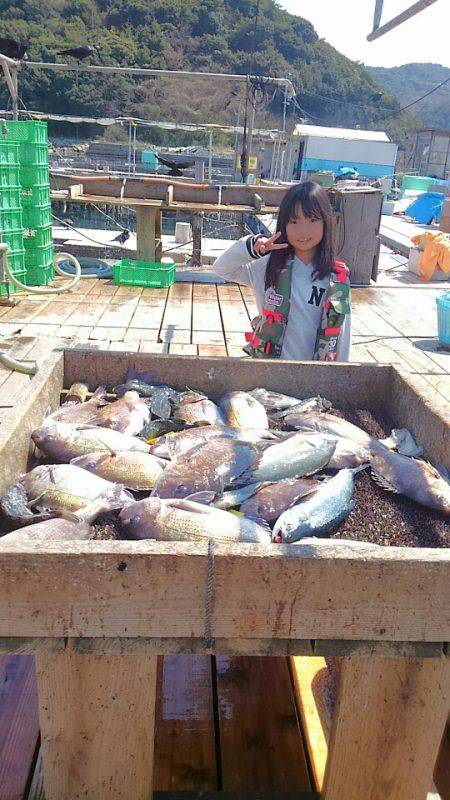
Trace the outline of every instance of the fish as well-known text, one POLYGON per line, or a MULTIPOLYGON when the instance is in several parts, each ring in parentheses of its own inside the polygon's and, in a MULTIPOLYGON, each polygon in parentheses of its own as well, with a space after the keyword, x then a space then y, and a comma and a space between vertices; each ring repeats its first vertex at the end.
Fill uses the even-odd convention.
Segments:
POLYGON ((69 423, 78 423, 76 424, 90 423, 96 416, 100 408, 107 404, 106 395, 106 389, 103 387, 98 387, 90 399, 82 403, 75 403, 69 402, 64 404, 46 417, 44 423, 55 421, 61 421, 69 423))
POLYGON ((219 438, 225 438, 252 443, 260 446, 267 442, 268 444, 287 438, 286 432, 272 431, 265 429, 239 429, 216 425, 206 425, 195 428, 191 428, 165 436, 161 436, 151 448, 151 453, 163 458, 178 459, 187 453, 201 446, 208 441, 219 438))
POLYGON ((119 399, 106 405, 99 409, 93 419, 93 423, 117 431, 133 436, 138 434, 146 423, 150 421, 150 409, 146 400, 142 399, 136 391, 128 391, 119 399))
POLYGON ((220 402, 219 408, 225 420, 225 424, 230 427, 239 428, 247 428, 251 427, 262 428, 268 428, 269 424, 267 414, 263 405, 256 399, 246 392, 240 391, 233 391, 223 396, 220 402))
POLYGON ((114 387, 113 391, 118 397, 122 397, 127 391, 135 391, 142 397, 152 398, 151 397, 156 388, 160 387, 157 385, 147 383, 138 379, 130 379, 125 383, 114 387))
POLYGON ((39 449, 49 456, 63 462, 69 462, 75 457, 96 451, 115 452, 138 450, 144 452, 149 452, 150 446, 140 439, 108 428, 86 425, 82 426, 61 422, 53 422, 36 429, 30 436, 39 449))
POLYGON ((103 452, 94 452, 72 459, 70 463, 95 474, 109 481, 117 482, 134 491, 143 491, 151 489, 163 472, 163 467, 167 463, 148 453, 136 451, 124 451, 112 454, 103 452))
MULTIPOLYGON (((107 490, 111 491, 116 488, 114 484, 79 467, 71 464, 59 464, 55 465, 39 465, 21 477, 20 483, 24 488, 31 506, 41 509, 76 511, 86 506, 107 490)), ((131 497, 122 490, 119 496, 123 502, 129 502, 131 497)))
POLYGON ((244 516, 237 516, 221 509, 203 505, 186 499, 162 499, 158 497, 152 497, 134 503, 121 511, 119 518, 129 539, 144 539, 151 538, 163 541, 189 541, 206 542, 210 540, 223 543, 240 542, 251 542, 259 544, 270 544, 270 529, 244 516))
POLYGON ((260 518, 268 522, 275 521, 286 510, 298 502, 301 498, 314 492, 321 486, 322 482, 314 478, 290 478, 275 483, 265 484, 250 497, 241 504, 239 510, 247 516, 260 518))
POLYGON ((217 495, 221 494, 226 487, 249 483, 249 476, 258 463, 260 453, 254 445, 244 442, 222 438, 210 440, 193 452, 189 451, 189 457, 179 462, 174 462, 167 466, 163 473, 156 483, 152 495, 164 498, 183 498, 198 492, 208 491, 213 492, 217 495))
POLYGON ((173 414, 173 420, 184 423, 186 426, 207 425, 225 425, 225 419, 216 404, 205 396, 195 392, 189 391, 180 395, 173 414))
POLYGON ((402 494, 422 505, 436 509, 450 516, 450 485, 440 473, 426 461, 405 456, 390 450, 378 443, 374 443, 370 449, 370 464, 372 477, 383 488, 389 491, 402 494))
POLYGON ((150 399, 150 410, 153 415, 163 420, 170 418, 172 413, 172 401, 176 401, 181 394, 168 386, 161 386, 159 387, 155 387, 150 399))
POLYGON ((40 522, 47 519, 53 518, 59 515, 59 512, 42 512, 38 513, 31 510, 25 488, 21 483, 15 483, 5 493, 1 499, 0 504, 0 508, 3 516, 13 523, 15 527, 24 526, 40 522))
POLYGON ((296 414, 310 412, 321 413, 327 411, 332 408, 332 403, 326 399, 318 396, 299 401, 296 405, 294 405, 270 415, 270 418, 276 420, 281 419, 290 414, 296 414))
POLYGON ((353 440, 338 437, 336 447, 326 468, 336 470, 346 468, 354 468, 370 461, 370 449, 366 446, 359 444, 353 440))
POLYGON ((218 508, 226 510, 239 506, 255 494, 255 492, 263 485, 260 483, 253 483, 224 492, 218 499, 214 501, 213 505, 218 508))
POLYGON ((263 388, 256 388, 249 391, 248 394, 257 400, 269 411, 286 409, 292 406, 299 404, 301 400, 295 397, 289 396, 263 388))
POLYGON ((328 413, 307 412, 305 413, 287 414, 284 418, 284 424, 299 431, 327 434, 353 441, 368 448, 375 439, 367 433, 357 426, 338 416, 328 413))
POLYGON ((348 515, 355 505, 353 497, 354 485, 354 470, 342 469, 333 477, 323 482, 315 492, 296 505, 283 512, 277 520, 273 529, 272 540, 284 543, 290 543, 298 541, 304 537, 314 537, 323 535, 336 526, 348 515))
POLYGON ((138 437, 149 443, 154 443, 154 440, 158 439, 165 434, 183 430, 183 425, 171 419, 154 419, 144 425, 140 432, 138 433, 138 437))
POLYGON ((31 524, 25 528, 2 537, 3 542, 45 541, 65 541, 90 539, 93 533, 92 524, 98 515, 106 511, 123 509, 122 486, 114 486, 112 489, 108 488, 90 503, 76 512, 70 514, 70 519, 65 517, 53 518, 31 524))
POLYGON ((325 467, 328 463, 335 449, 337 438, 331 436, 311 433, 307 434, 300 433, 293 436, 264 450, 257 468, 253 471, 251 481, 273 482, 287 478, 302 477, 314 474, 325 467))

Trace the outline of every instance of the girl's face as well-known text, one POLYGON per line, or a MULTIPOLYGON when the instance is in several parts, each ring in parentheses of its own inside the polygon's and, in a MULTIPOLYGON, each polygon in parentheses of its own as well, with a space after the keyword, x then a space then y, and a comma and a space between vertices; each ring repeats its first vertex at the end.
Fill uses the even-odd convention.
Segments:
MULTIPOLYGON (((301 205, 297 205, 293 215, 286 226, 286 233, 287 239, 297 255, 305 254, 309 262, 314 255, 316 248, 323 238, 324 228, 323 219, 304 215, 301 205)), ((305 257, 301 259, 305 262, 305 257)))

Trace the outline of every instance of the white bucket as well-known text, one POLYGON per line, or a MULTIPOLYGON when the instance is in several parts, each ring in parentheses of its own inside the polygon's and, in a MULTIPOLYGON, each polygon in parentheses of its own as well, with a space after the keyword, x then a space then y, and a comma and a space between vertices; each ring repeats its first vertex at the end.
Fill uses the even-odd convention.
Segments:
POLYGON ((175 231, 175 243, 184 245, 188 243, 192 239, 190 223, 186 222, 176 222, 175 231))

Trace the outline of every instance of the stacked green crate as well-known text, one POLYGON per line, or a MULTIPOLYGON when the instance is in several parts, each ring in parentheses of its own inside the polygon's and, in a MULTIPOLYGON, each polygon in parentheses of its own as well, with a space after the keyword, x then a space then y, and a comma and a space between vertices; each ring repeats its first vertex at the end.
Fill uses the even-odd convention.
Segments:
MULTIPOLYGON (((25 255, 23 239, 23 228, 19 166, 19 146, 7 140, 0 136, 0 227, 2 240, 9 245, 8 264, 12 272, 20 282, 24 282, 26 277, 25 264, 25 255)), ((0 285, 0 296, 8 295, 8 285, 3 281, 0 285)), ((13 283, 9 282, 9 293, 20 291, 13 283)))
POLYGON ((47 123, 29 120, 25 121, 10 121, 6 122, 9 138, 19 144, 21 194, 23 213, 26 280, 27 285, 47 285, 54 277, 53 259, 54 255, 51 221, 50 184, 49 179, 47 123))

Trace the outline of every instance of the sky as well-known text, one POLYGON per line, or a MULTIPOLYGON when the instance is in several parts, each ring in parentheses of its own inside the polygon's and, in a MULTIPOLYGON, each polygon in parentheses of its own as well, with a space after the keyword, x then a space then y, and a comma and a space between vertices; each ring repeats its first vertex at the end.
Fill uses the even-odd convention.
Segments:
MULTIPOLYGON (((391 67, 413 62, 427 62, 438 63, 450 68, 449 26, 450 20, 450 0, 439 0, 390 32, 371 42, 365 38, 372 29, 375 0, 278 0, 279 5, 290 13, 303 17, 311 22, 319 36, 327 41, 340 52, 350 58, 368 65, 391 67)), ((381 25, 414 4, 415 0, 384 0, 381 25)))

